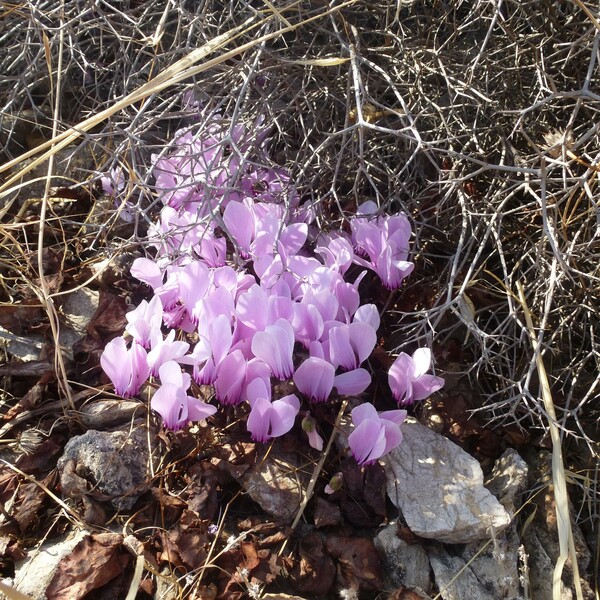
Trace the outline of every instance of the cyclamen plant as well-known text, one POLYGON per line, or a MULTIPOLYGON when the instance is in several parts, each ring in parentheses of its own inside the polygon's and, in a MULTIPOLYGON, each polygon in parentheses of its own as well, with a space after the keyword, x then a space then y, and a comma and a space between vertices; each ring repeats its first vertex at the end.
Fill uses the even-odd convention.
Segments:
MULTIPOLYGON (((239 126, 227 132, 218 116, 201 135, 191 127, 180 130, 163 154, 153 156, 153 173, 163 208, 158 222, 149 229, 149 244, 156 249, 156 258, 138 258, 130 269, 133 276, 152 287, 155 296, 127 314, 128 343, 123 336, 108 342, 100 362, 119 396, 134 397, 149 377, 161 384, 152 396, 151 406, 162 418, 166 427, 176 430, 214 414, 217 408, 187 394, 192 381, 211 386, 220 405, 249 404, 246 426, 255 441, 264 442, 287 433, 293 426, 303 403, 308 406, 302 425, 312 447, 322 450, 323 442, 309 406, 329 401, 334 390, 343 397, 363 394, 372 378, 363 365, 376 345, 380 317, 374 304, 361 304, 359 288, 365 269, 351 282, 349 275, 352 263, 374 271, 389 290, 397 289, 415 267, 408 259, 411 226, 406 215, 378 215, 375 202, 364 202, 349 222, 350 233, 315 233, 311 208, 301 205, 286 170, 268 165, 267 129, 257 126, 258 154, 253 162, 242 158, 252 148, 250 132, 239 126), (274 383, 293 381, 296 393, 273 399, 274 383)), ((363 403, 351 411, 354 428, 347 441, 358 464, 372 464, 402 441, 400 426, 407 414, 403 408, 379 413, 371 403, 363 403)), ((428 374, 431 364, 431 351, 421 347, 411 357, 401 352, 389 371, 389 385, 400 408, 422 399, 444 386, 444 379, 428 374)), ((106 192, 113 195, 124 186, 123 173, 113 170, 102 182, 106 192)))

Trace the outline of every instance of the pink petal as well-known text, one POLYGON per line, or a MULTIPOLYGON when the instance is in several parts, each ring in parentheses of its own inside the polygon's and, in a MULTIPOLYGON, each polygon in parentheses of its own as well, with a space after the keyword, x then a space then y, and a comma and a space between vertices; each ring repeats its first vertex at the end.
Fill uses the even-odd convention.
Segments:
POLYGON ((200 421, 204 420, 216 412, 217 408, 198 399, 187 395, 187 408, 188 410, 187 421, 200 421))
POLYGON ((319 402, 323 402, 327 400, 332 390, 335 373, 334 367, 328 362, 322 359, 315 357, 310 357, 303 362, 296 370, 293 379, 299 391, 303 394, 308 397, 309 401, 319 402))
POLYGON ((225 209, 223 213, 223 220, 227 228, 227 232, 241 251, 243 256, 247 256, 250 250, 250 246, 255 234, 254 216, 251 208, 242 202, 230 202, 225 209))
POLYGON ((279 241, 285 247, 287 255, 294 255, 301 249, 307 239, 308 229, 307 225, 303 223, 295 223, 287 226, 282 232, 279 241))
POLYGON ((359 464, 366 464, 375 460, 382 455, 386 444, 384 429, 378 421, 374 419, 367 419, 355 428, 348 438, 348 443, 353 456, 359 464))
POLYGON ((112 382, 117 395, 123 395, 128 388, 131 380, 131 369, 125 340, 121 337, 117 337, 110 341, 106 346, 101 356, 100 361, 102 368, 112 382))
POLYGON ((293 426, 300 407, 300 403, 297 397, 293 394, 274 401, 271 406, 271 415, 270 419, 271 425, 270 437, 278 437, 288 432, 293 426))
POLYGON ((371 376, 364 368, 359 368, 348 372, 337 375, 334 379, 334 386, 339 394, 352 396, 360 394, 368 387, 371 382, 371 376))
POLYGON ((256 284, 240 295, 236 304, 236 314, 240 321, 256 331, 263 331, 267 324, 267 316, 265 308, 268 304, 269 296, 265 290, 257 284, 256 284))
POLYGON ((151 401, 151 408, 159 413, 165 424, 170 429, 178 428, 179 418, 182 405, 181 399, 181 395, 185 396, 185 392, 176 386, 168 383, 162 385, 154 394, 151 401))
POLYGON ((218 365, 216 378, 214 384, 216 397, 222 404, 231 405, 241 403, 241 394, 245 384, 246 372, 247 365, 246 360, 240 351, 236 350, 230 354, 218 365))
POLYGON ((426 398, 443 387, 446 381, 443 378, 427 374, 424 374, 412 382, 413 392, 413 400, 415 401, 422 400, 426 398))
POLYGON ((419 377, 425 373, 430 369, 431 365, 431 350, 428 348, 419 348, 413 353, 412 358, 414 365, 413 377, 419 377))
POLYGON ((375 332, 379 328, 380 322, 380 317, 377 309, 374 304, 367 304, 359 307, 355 313, 354 312, 353 322, 360 322, 369 323, 375 332))
POLYGON ((226 315, 218 315, 214 320, 210 322, 208 330, 208 338, 215 364, 218 365, 225 357, 231 348, 233 337, 230 320, 226 315))
POLYGON ((132 276, 149 285, 154 289, 161 286, 163 282, 163 275, 158 265, 153 261, 146 258, 138 258, 133 263, 130 270, 132 276))
POLYGON ((377 334, 370 324, 358 322, 353 322, 348 326, 350 338, 350 341, 358 359, 358 365, 362 364, 371 354, 377 342, 377 334))
POLYGON ((323 319, 317 307, 310 304, 294 303, 293 306, 294 315, 292 323, 294 330, 296 339, 306 347, 312 342, 319 339, 323 332, 323 319))
POLYGON ((252 408, 247 418, 246 427, 251 434, 253 439, 259 442, 265 442, 269 437, 269 414, 271 410, 271 402, 267 399, 262 397, 256 399, 252 405, 252 408))
MULTIPOLYGON (((356 427, 357 426, 367 419, 378 419, 378 413, 374 406, 370 403, 366 402, 359 405, 352 410, 351 415, 352 421, 356 427)), ((405 413, 407 411, 400 411, 405 413)), ((395 412, 401 412, 399 411, 392 411, 395 412)))
POLYGON ((384 411, 379 413, 379 417, 383 420, 391 421, 391 422, 399 425, 403 423, 407 416, 407 410, 391 410, 389 411, 384 411))
POLYGON ((346 370, 354 369, 358 366, 355 353, 350 341, 350 332, 347 325, 340 324, 340 326, 331 328, 328 335, 329 347, 329 359, 334 367, 340 366, 346 370))
POLYGON ((402 403, 412 401, 412 384, 414 369, 414 363, 411 357, 404 353, 400 353, 390 368, 388 375, 388 381, 393 395, 397 402, 402 403))
POLYGON ((292 327, 289 322, 283 319, 279 319, 274 325, 270 325, 266 327, 265 331, 255 333, 252 339, 251 349, 254 355, 269 365, 276 377, 281 380, 289 378, 293 372, 293 357, 294 335, 292 327))
POLYGON ((259 377, 249 382, 246 389, 248 403, 252 406, 257 401, 260 399, 267 399, 270 404, 271 398, 271 392, 270 385, 262 378, 259 377))

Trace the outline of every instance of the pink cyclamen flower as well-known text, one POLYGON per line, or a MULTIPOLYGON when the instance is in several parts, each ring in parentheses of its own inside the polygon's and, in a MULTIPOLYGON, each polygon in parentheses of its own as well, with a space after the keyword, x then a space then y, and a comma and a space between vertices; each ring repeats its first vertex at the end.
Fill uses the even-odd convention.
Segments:
POLYGON ((148 355, 148 363, 151 369, 151 374, 156 378, 159 374, 160 367, 165 363, 171 361, 179 362, 185 355, 189 348, 189 343, 175 340, 175 330, 171 330, 164 340, 161 330, 156 330, 152 336, 151 341, 151 349, 148 355))
POLYGON ((368 358, 376 344, 377 340, 376 332, 370 324, 357 321, 349 325, 343 324, 332 328, 329 332, 329 356, 334 367, 340 366, 346 370, 356 369, 368 358))
POLYGON ((369 403, 365 403, 353 409, 351 413, 354 429, 347 439, 353 456, 360 465, 372 464, 379 458, 398 446, 402 440, 402 434, 399 426, 405 419, 407 414, 406 410, 395 410, 378 413, 373 405, 369 403))
POLYGON ((162 323, 163 311, 162 304, 158 296, 153 296, 150 302, 143 300, 137 308, 126 314, 128 325, 126 329, 127 333, 133 336, 134 340, 145 348, 150 347, 150 342, 154 332, 160 333, 162 323))
POLYGON ((246 382, 247 364, 246 359, 240 350, 235 350, 224 358, 216 368, 216 376, 214 382, 215 394, 217 398, 222 404, 229 405, 239 404, 242 400, 242 393, 245 387, 246 382))
POLYGON ((407 405, 426 398, 443 387, 445 382, 443 378, 434 376, 426 373, 431 365, 431 351, 427 348, 418 348, 411 357, 405 353, 401 352, 389 370, 388 381, 394 397, 399 405, 407 405))
POLYGON ((294 369, 293 362, 294 332, 290 323, 284 319, 278 319, 274 324, 266 327, 264 331, 256 332, 252 338, 251 349, 254 355, 268 365, 272 370, 274 376, 281 380, 288 379, 292 374, 294 369))
POLYGON ((321 358, 313 356, 305 360, 298 368, 294 374, 293 379, 299 391, 307 397, 310 402, 325 402, 328 398, 333 388, 335 373, 334 367, 328 362, 321 358))
POLYGON ((266 385, 264 380, 259 378, 249 383, 247 388, 248 400, 251 406, 251 410, 247 420, 247 428, 255 441, 263 442, 287 433, 292 427, 300 407, 300 403, 297 397, 292 394, 271 402, 271 395, 270 386, 266 385))
POLYGON ((216 407, 207 404, 192 396, 188 396, 186 392, 190 385, 190 376, 182 372, 180 365, 173 361, 167 361, 160 367, 159 372, 162 385, 154 394, 151 401, 151 408, 160 414, 166 427, 174 431, 184 428, 190 421, 202 421, 216 412, 216 407))
POLYGON ((103 369, 114 385, 115 393, 126 398, 134 397, 138 392, 141 386, 148 378, 150 371, 145 349, 140 345, 134 342, 129 350, 123 337, 117 337, 109 342, 101 355, 100 362, 103 369))

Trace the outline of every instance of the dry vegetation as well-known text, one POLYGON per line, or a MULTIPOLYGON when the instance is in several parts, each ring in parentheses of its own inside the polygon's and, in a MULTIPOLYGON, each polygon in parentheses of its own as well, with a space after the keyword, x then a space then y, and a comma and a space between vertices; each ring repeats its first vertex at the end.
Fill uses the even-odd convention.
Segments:
MULTIPOLYGON (((598 438, 600 245, 597 183, 600 169, 598 70, 600 27, 591 2, 421 0, 274 3, 204 0, 103 2, 34 0, 2 3, 0 7, 0 140, 4 148, 0 166, 0 310, 21 302, 42 307, 44 313, 27 314, 28 326, 12 334, 26 339, 35 318, 48 336, 55 335, 62 296, 74 287, 106 285, 93 280, 92 266, 108 258, 126 267, 131 253, 143 253, 144 231, 160 209, 151 174, 151 154, 159 153, 179 125, 195 122, 184 96, 191 91, 209 112, 219 112, 233 123, 271 123, 276 162, 292 172, 302 197, 318 206, 321 227, 334 228, 365 199, 374 199, 387 211, 405 210, 414 220, 416 273, 402 292, 386 300, 387 349, 412 348, 417 340, 434 346, 439 369, 472 389, 468 402, 492 428, 510 431, 513 439, 550 447, 550 439, 562 446, 569 487, 581 522, 597 523, 599 507, 598 438), (130 175, 121 200, 136 203, 136 223, 124 225, 112 203, 99 193, 98 177, 119 163, 130 175), (71 144, 59 152, 45 142, 70 130, 71 144), (208 43, 215 46, 194 64, 177 62, 208 43), (20 179, 29 168, 40 180, 21 185, 20 179), (24 155, 53 157, 37 166, 24 155), (525 314, 533 319, 535 345, 531 340, 525 314), (549 384, 544 395, 543 369, 549 384)), ((48 385, 49 400, 73 403, 90 378, 77 380, 69 363, 56 352, 58 385, 48 385)), ((0 380, 2 411, 6 414, 28 389, 6 369, 0 380)), ((137 298, 122 276, 118 282, 109 283, 137 298)))

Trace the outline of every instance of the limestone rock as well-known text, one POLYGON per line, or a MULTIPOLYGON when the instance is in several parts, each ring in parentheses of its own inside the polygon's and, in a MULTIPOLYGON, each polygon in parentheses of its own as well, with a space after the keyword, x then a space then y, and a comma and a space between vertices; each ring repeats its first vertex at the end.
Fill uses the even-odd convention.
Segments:
POLYGON ((17 565, 14 584, 16 590, 28 596, 33 600, 47 600, 46 592, 61 561, 70 554, 81 540, 89 534, 83 531, 78 531, 58 540, 53 540, 44 544, 38 548, 32 549, 22 563, 17 565))
POLYGON ((386 456, 384 462, 387 478, 387 492, 393 504, 400 509, 407 524, 414 533, 422 537, 453 544, 466 543, 489 538, 492 530, 498 532, 507 527, 512 519, 500 502, 483 486, 483 473, 478 462, 450 440, 415 422, 407 422, 402 427, 404 438, 402 444, 386 456))

